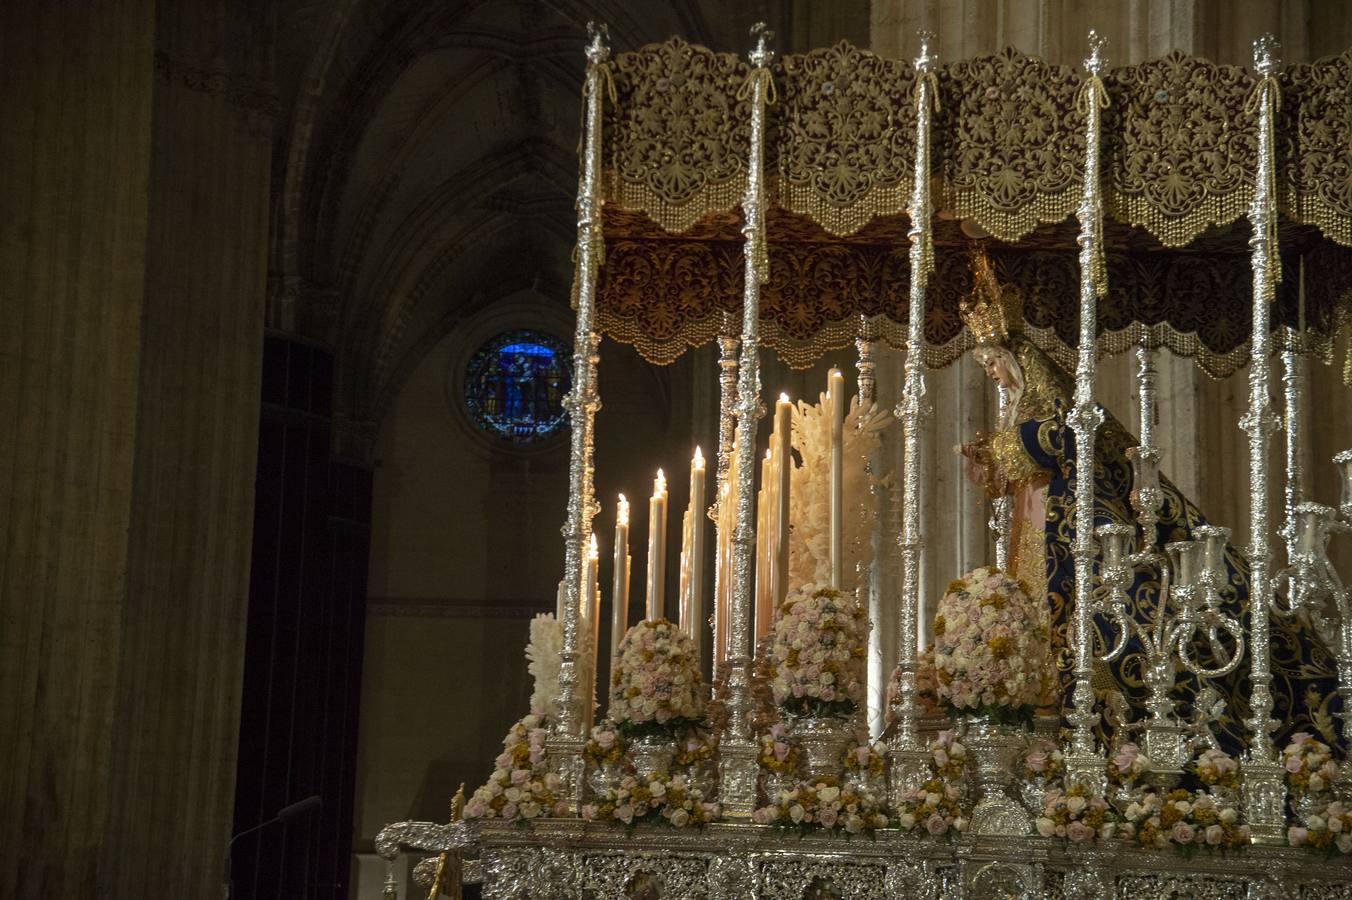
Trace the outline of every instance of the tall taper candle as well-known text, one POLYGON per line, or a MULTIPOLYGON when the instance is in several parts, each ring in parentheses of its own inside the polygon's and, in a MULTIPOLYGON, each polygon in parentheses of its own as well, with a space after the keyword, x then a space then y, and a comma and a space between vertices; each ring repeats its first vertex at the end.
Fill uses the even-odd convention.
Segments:
POLYGON ((773 613, 773 568, 775 557, 773 550, 772 528, 773 492, 777 482, 772 475, 772 451, 767 449, 761 465, 761 488, 758 494, 756 540, 756 567, 754 632, 757 643, 769 630, 773 613))
POLYGON ((612 628, 611 651, 612 656, 618 655, 618 648, 628 628, 628 617, 630 558, 628 549, 629 527, 629 504, 624 495, 620 493, 618 501, 615 537, 613 586, 612 593, 612 628))
POLYGON ((831 431, 830 436, 831 458, 829 509, 829 556, 831 587, 840 589, 843 580, 843 427, 845 412, 845 397, 844 378, 839 369, 832 368, 828 374, 828 397, 831 409, 831 431))
POLYGON ((776 559, 773 606, 777 609, 787 597, 789 571, 790 493, 792 464, 791 447, 791 415, 792 405, 787 395, 781 393, 776 408, 774 434, 776 465, 775 469, 778 481, 775 503, 777 516, 774 529, 776 559))
MULTIPOLYGON (((731 555, 732 551, 731 530, 733 524, 731 490, 731 475, 721 485, 718 511, 719 517, 717 563, 721 570, 718 580, 719 590, 715 599, 715 673, 727 659, 729 642, 728 637, 731 589, 731 555)), ((736 451, 730 454, 729 470, 730 474, 736 465, 736 451)))
POLYGON ((694 642, 697 657, 701 656, 703 628, 705 615, 703 570, 705 522, 704 509, 705 479, 705 461, 701 450, 697 445, 692 462, 688 514, 690 521, 689 544, 687 548, 687 601, 683 610, 689 616, 688 621, 682 621, 681 626, 694 642))
POLYGON ((583 668, 585 672, 583 717, 585 726, 590 729, 594 716, 599 654, 599 629, 600 595, 598 584, 599 562, 599 547, 594 531, 589 537, 583 584, 580 599, 579 621, 586 623, 585 631, 589 645, 585 648, 583 668))
POLYGON ((650 500, 650 511, 648 553, 648 572, 646 618, 650 620, 665 618, 665 545, 667 489, 664 473, 659 468, 654 484, 654 492, 650 500))

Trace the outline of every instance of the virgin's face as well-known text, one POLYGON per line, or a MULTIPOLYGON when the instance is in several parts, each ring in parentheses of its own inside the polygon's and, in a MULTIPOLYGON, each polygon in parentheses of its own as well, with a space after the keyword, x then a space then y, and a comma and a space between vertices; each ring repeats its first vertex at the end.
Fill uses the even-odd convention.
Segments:
POLYGON ((1013 389, 1017 386, 1014 377, 1010 361, 1006 353, 992 352, 985 355, 982 361, 987 375, 991 379, 1007 389, 1013 389))

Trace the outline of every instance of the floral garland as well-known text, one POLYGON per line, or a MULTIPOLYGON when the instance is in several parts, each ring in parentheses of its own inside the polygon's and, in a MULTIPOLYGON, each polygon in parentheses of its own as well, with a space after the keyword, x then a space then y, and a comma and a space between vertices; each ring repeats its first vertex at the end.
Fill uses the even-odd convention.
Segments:
POLYGON ((1328 745, 1316 740, 1308 732, 1299 732, 1291 736, 1291 741, 1283 750, 1282 762, 1286 771, 1287 782, 1293 794, 1302 795, 1309 793, 1316 794, 1328 789, 1337 777, 1337 768, 1328 745))
POLYGON ((593 727, 588 741, 584 748, 584 757, 597 765, 610 764, 618 764, 623 761, 627 745, 616 724, 608 719, 593 727))
POLYGON ((922 826, 932 838, 960 834, 966 830, 968 821, 960 805, 961 794, 957 786, 937 775, 903 793, 897 819, 897 826, 904 831, 922 826))
POLYGON ((1127 805, 1121 830, 1124 837, 1133 838, 1143 847, 1162 849, 1174 844, 1186 854, 1201 848, 1224 851, 1244 847, 1249 843, 1250 831, 1236 807, 1205 792, 1192 792, 1185 789, 1176 789, 1166 794, 1153 790, 1147 791, 1127 805))
POLYGON ((1146 774, 1152 770, 1153 765, 1149 758, 1142 753, 1138 745, 1128 741, 1116 748, 1109 760, 1106 769, 1107 777, 1111 783, 1128 787, 1133 785, 1146 774))
POLYGON ((1238 761, 1221 750, 1212 748, 1205 751, 1197 758, 1192 767, 1199 780, 1210 788, 1218 787, 1230 790, 1238 789, 1240 781, 1240 773, 1238 761))
POLYGON ((888 818, 878 799, 849 787, 842 787, 837 779, 828 776, 803 783, 790 790, 781 790, 766 806, 756 809, 752 820, 758 824, 798 828, 804 832, 814 827, 829 831, 842 830, 848 834, 857 834, 888 826, 888 818))
POLYGON ((1293 825, 1287 830, 1288 842, 1293 847, 1304 846, 1325 855, 1352 854, 1352 807, 1340 800, 1333 800, 1307 817, 1304 825, 1293 825))
POLYGON ((1077 784, 1064 791, 1058 788, 1049 789, 1045 797, 1043 811, 1036 821, 1036 830, 1041 836, 1062 838, 1071 843, 1084 843, 1096 840, 1109 840, 1115 835, 1117 824, 1110 808, 1102 797, 1094 794, 1085 785, 1077 784))
POLYGON ((624 734, 630 735, 657 734, 670 736, 681 728, 699 720, 703 711, 699 657, 690 638, 666 619, 642 621, 629 630, 620 643, 617 662, 611 681, 610 717, 624 734))
POLYGON ((933 837, 949 836, 965 832, 969 821, 961 805, 966 772, 967 752, 954 729, 939 732, 929 748, 930 754, 929 766, 931 777, 921 784, 908 790, 902 796, 897 819, 898 827, 904 831, 922 827, 933 837))
POLYGON ((774 625, 770 656, 772 689, 775 701, 789 714, 797 716, 849 716, 864 699, 864 665, 869 622, 864 608, 853 595, 813 584, 805 584, 793 590, 780 608, 780 615, 774 625))
POLYGON ((721 813, 719 804, 706 799, 700 790, 687 782, 683 776, 659 773, 644 781, 627 774, 618 787, 608 790, 593 803, 582 806, 582 818, 591 821, 616 821, 632 827, 644 822, 663 823, 677 828, 700 827, 718 818, 721 813))
POLYGON ((786 775, 794 774, 798 771, 799 759, 799 748, 792 742, 784 725, 776 722, 768 732, 762 734, 759 739, 760 749, 758 760, 760 767, 775 774, 786 775))
POLYGON ((863 777, 880 778, 885 774, 886 764, 886 746, 881 742, 870 743, 862 742, 857 745, 849 748, 844 752, 841 762, 846 773, 863 777))
POLYGON ((934 624, 936 665, 940 701, 952 712, 975 714, 1000 722, 1030 721, 1042 693, 1044 673, 1048 670, 1050 630, 1046 605, 1033 602, 1018 582, 994 568, 982 567, 951 583, 940 603, 934 624))
POLYGON ((558 798, 560 780, 557 775, 546 771, 545 744, 547 733, 544 716, 538 712, 529 714, 512 726, 504 740, 504 750, 495 760, 495 769, 487 782, 475 791, 464 810, 465 819, 492 818, 522 821, 553 814, 561 816, 564 812, 558 798))
POLYGON ((1064 754, 1055 744, 1047 740, 1038 740, 1031 744, 1022 761, 1022 777, 1028 781, 1049 781, 1061 777, 1065 771, 1064 754))

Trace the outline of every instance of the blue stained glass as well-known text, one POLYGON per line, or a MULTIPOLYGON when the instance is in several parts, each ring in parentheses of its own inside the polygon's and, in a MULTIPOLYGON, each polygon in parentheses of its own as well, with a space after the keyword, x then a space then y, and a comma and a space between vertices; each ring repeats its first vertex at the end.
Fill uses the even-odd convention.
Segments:
POLYGON ((517 330, 500 334, 482 346, 471 358, 467 366, 464 388, 466 406, 477 424, 490 434, 514 443, 525 445, 544 440, 564 427, 567 418, 562 401, 571 387, 571 359, 563 342, 549 334, 526 330, 517 330))

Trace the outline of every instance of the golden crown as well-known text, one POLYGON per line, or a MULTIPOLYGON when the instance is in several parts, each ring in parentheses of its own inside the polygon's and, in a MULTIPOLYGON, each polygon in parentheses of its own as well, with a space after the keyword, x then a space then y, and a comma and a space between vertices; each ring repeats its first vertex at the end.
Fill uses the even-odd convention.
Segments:
POLYGON ((972 262, 973 287, 971 292, 960 300, 959 310, 961 317, 972 333, 979 345, 1002 345, 1007 343, 1010 335, 1021 331, 1023 326, 1023 298, 1017 290, 1003 287, 998 281, 992 264, 983 248, 973 254, 972 262))

